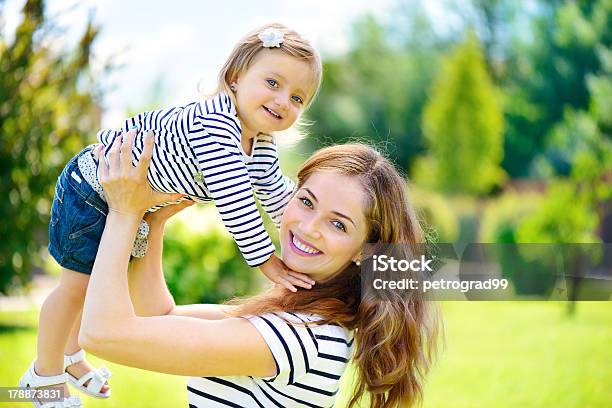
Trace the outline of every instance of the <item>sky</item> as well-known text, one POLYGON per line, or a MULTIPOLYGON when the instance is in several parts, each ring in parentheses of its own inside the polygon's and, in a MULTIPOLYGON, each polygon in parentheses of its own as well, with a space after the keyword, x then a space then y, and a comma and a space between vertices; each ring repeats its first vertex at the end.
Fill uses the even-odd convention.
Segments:
MULTIPOLYGON (((55 16, 58 25, 66 30, 57 40, 55 46, 60 47, 74 44, 84 30, 88 17, 93 13, 94 22, 102 28, 93 48, 93 69, 98 71, 104 62, 112 55, 114 63, 122 66, 101 79, 101 83, 104 89, 102 127, 116 127, 126 115, 127 110, 142 111, 151 101, 155 84, 161 83, 160 107, 187 103, 198 98, 198 84, 205 90, 214 90, 218 72, 237 40, 251 30, 268 22, 280 22, 305 35, 324 56, 340 53, 347 50, 350 44, 350 28, 355 19, 368 12, 384 19, 394 4, 395 0, 325 0, 291 1, 272 0, 262 1, 215 1, 179 0, 170 3, 110 0, 54 0, 46 2, 47 16, 55 16)), ((5 0, 2 9, 2 29, 8 39, 20 20, 19 12, 25 0, 5 0)))

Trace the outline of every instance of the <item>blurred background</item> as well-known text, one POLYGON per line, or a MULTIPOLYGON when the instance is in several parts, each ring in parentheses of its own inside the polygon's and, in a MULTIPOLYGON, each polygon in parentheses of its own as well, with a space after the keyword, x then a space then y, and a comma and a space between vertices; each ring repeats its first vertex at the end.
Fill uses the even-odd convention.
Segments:
MULTIPOLYGON (((197 100, 200 91, 215 89, 216 75, 235 42, 247 32, 269 21, 279 21, 306 35, 323 54, 325 78, 317 100, 307 113, 307 136, 297 143, 281 143, 281 165, 290 177, 313 150, 332 144, 358 140, 374 144, 401 169, 430 241, 454 243, 611 243, 612 235, 612 0, 423 0, 268 2, 217 3, 184 1, 170 7, 141 1, 0 1, 0 312, 0 386, 14 385, 35 354, 38 306, 56 282, 59 269, 47 253, 49 213, 56 179, 68 158, 93 141, 100 127, 114 127, 133 113, 197 100)), ((529 295, 548 295, 556 282, 534 287, 502 265, 503 273, 526 298, 521 302, 443 302, 448 344, 431 374, 425 394, 425 407, 612 407, 612 304, 605 295, 602 302, 533 302, 529 295)), ((165 269, 167 282, 178 303, 217 302, 258 291, 263 283, 257 271, 248 268, 211 205, 188 209, 169 224, 165 238, 165 269)), ((113 398, 103 402, 86 400, 86 407, 187 406, 183 379, 113 365, 113 398)), ((352 372, 348 370, 337 406, 346 406, 352 372)))

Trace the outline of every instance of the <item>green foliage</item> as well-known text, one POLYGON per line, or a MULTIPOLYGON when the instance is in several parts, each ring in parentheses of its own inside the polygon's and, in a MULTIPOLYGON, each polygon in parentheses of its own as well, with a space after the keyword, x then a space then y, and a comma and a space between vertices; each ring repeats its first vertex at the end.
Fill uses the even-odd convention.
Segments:
POLYGON ((427 237, 427 241, 443 243, 452 243, 457 240, 459 233, 459 223, 457 216, 448 199, 438 193, 414 186, 411 186, 409 194, 427 237))
POLYGON ((465 192, 479 194, 487 193, 504 179, 504 172, 499 166, 503 155, 502 144, 503 117, 498 99, 498 92, 493 85, 486 70, 481 48, 475 35, 471 32, 467 37, 442 63, 442 68, 431 89, 429 102, 425 108, 423 120, 424 132, 429 150, 428 155, 415 164, 414 177, 423 184, 433 186, 448 192, 465 192))
POLYGON ((0 36, 0 181, 0 235, 2 242, 0 249, 0 293, 29 281, 32 266, 38 265, 46 244, 48 221, 55 180, 69 157, 85 145, 86 138, 99 124, 99 112, 95 82, 88 72, 91 47, 99 30, 92 23, 88 23, 78 45, 73 50, 57 51, 48 45, 53 42, 54 29, 45 19, 43 2, 39 0, 28 0, 22 10, 22 19, 11 42, 0 36))
POLYGON ((484 210, 479 231, 480 242, 489 243, 497 243, 496 248, 503 277, 511 281, 517 294, 522 295, 548 295, 556 282, 556 276, 551 270, 555 265, 555 260, 547 257, 551 252, 541 246, 534 246, 529 243, 533 241, 523 241, 518 232, 523 222, 534 214, 543 198, 540 193, 524 193, 508 192, 490 201, 484 210), (527 245, 514 245, 523 242, 527 245))
MULTIPOLYGON (((446 17, 454 23, 435 31, 438 24, 425 14, 422 2, 398 3, 384 24, 368 15, 356 22, 350 50, 346 54, 325 59, 324 78, 320 96, 307 115, 315 123, 311 128, 310 149, 357 138, 366 138, 379 147, 393 146, 388 153, 399 167, 413 169, 418 156, 425 151, 423 112, 432 80, 439 70, 439 58, 461 37, 468 27, 473 27, 484 46, 484 64, 501 90, 495 98, 503 101, 503 151, 501 166, 508 175, 514 177, 536 177, 541 165, 541 157, 548 149, 548 135, 563 118, 566 109, 585 110, 608 117, 605 122, 610 129, 610 104, 611 86, 602 70, 605 50, 610 50, 612 6, 610 0, 582 1, 535 1, 528 8, 523 3, 510 0, 444 1, 446 17)), ((428 158, 422 164, 425 180, 436 182, 429 170, 437 165, 428 158)), ((480 106, 461 105, 454 107, 464 115, 476 115, 480 106)), ((553 169, 557 173, 570 170, 562 161, 551 160, 553 169)), ((480 177, 501 181, 500 172, 492 171, 480 177)), ((468 93, 470 84, 460 84, 468 93)), ((457 179, 470 177, 459 172, 457 179)))
POLYGON ((218 303, 229 298, 246 294, 252 290, 260 273, 256 270, 248 267, 232 238, 217 220, 216 210, 211 205, 203 208, 192 209, 183 217, 178 217, 167 224, 164 239, 164 273, 169 288, 178 304, 205 303, 218 303))
POLYGON ((487 203, 482 216, 478 231, 479 242, 490 243, 514 243, 521 242, 517 236, 517 230, 524 220, 535 212, 539 203, 542 199, 542 195, 538 193, 524 193, 508 192, 492 200, 487 203))
POLYGON ((347 54, 324 59, 324 77, 319 96, 306 115, 314 124, 308 131, 312 136, 305 141, 310 151, 334 143, 341 143, 357 139, 365 139, 385 150, 388 156, 400 167, 406 169, 414 158, 423 148, 420 119, 426 96, 426 91, 435 72, 438 56, 436 38, 429 25, 424 23, 421 16, 415 10, 401 28, 412 27, 412 31, 395 32, 400 26, 387 27, 371 16, 365 16, 354 24, 352 46, 347 54))
MULTIPOLYGON (((591 96, 604 94, 606 89, 588 78, 601 72, 602 60, 599 48, 609 49, 612 38, 612 3, 608 0, 599 0, 590 2, 561 1, 557 2, 538 2, 535 15, 530 22, 530 35, 517 35, 507 66, 507 71, 503 80, 509 101, 506 105, 507 130, 505 144, 504 167, 512 177, 532 175, 533 167, 528 165, 546 148, 546 141, 551 130, 561 121, 567 109, 586 110, 592 102, 591 96)), ((563 163, 559 163, 558 171, 564 171, 563 163)))
MULTIPOLYGON (((609 105, 611 96, 594 92, 594 100, 590 107, 590 111, 578 111, 567 109, 561 122, 554 126, 548 138, 548 156, 563 163, 569 168, 569 175, 552 183, 545 201, 536 213, 521 226, 520 233, 522 239, 532 242, 573 242, 582 243, 599 241, 595 234, 597 227, 601 222, 599 209, 605 209, 612 198, 612 186, 607 178, 612 172, 612 143, 608 121, 609 113, 601 110, 602 106, 609 105)), ((590 76, 589 86, 594 90, 599 84, 603 89, 612 87, 612 66, 609 62, 604 65, 604 72, 597 76, 590 76)), ((546 165, 546 160, 542 158, 542 166, 546 165)), ((548 171, 554 176, 554 168, 548 171)))
POLYGON ((576 184, 566 181, 557 181, 550 186, 545 198, 535 212, 524 220, 518 228, 517 237, 517 242, 542 243, 587 243, 600 242, 595 233, 598 222, 597 214, 593 209, 587 195, 576 191, 576 184))

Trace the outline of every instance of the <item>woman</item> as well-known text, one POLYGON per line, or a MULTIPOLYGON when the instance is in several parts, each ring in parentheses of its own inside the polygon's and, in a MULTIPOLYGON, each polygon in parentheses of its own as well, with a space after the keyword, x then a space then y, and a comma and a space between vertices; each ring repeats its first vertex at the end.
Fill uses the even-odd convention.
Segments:
POLYGON ((166 220, 188 204, 183 204, 148 215, 151 241, 147 256, 132 263, 128 284, 128 265, 131 245, 145 209, 168 199, 152 191, 145 180, 152 149, 152 140, 148 139, 139 166, 133 167, 130 162, 131 136, 126 136, 125 140, 114 143, 110 149, 109 166, 101 165, 100 172, 110 209, 104 233, 86 296, 79 342, 85 348, 107 360, 126 365, 166 373, 191 376, 188 384, 190 407, 332 407, 338 389, 340 377, 351 357, 356 367, 356 387, 349 407, 368 394, 371 408, 408 406, 421 399, 423 380, 431 360, 439 325, 433 305, 414 295, 409 299, 397 297, 392 302, 361 297, 359 262, 369 255, 361 252, 366 242, 411 243, 422 242, 421 230, 408 201, 403 180, 389 163, 371 148, 363 145, 341 145, 317 151, 301 168, 298 175, 298 189, 282 218, 280 236, 282 258, 289 268, 308 275, 317 282, 312 289, 293 293, 281 287, 276 287, 258 296, 230 305, 200 305, 176 306, 165 284, 161 265, 163 228, 166 220))

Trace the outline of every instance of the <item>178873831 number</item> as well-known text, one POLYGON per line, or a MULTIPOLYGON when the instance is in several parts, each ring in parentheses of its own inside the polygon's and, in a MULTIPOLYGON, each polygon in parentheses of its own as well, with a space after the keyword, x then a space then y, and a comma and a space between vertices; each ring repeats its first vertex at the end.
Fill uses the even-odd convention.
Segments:
POLYGON ((57 387, 51 387, 38 389, 19 387, 0 387, 0 408, 2 403, 11 402, 28 402, 36 399, 42 403, 62 401, 64 397, 64 391, 63 387, 59 386, 57 387))

